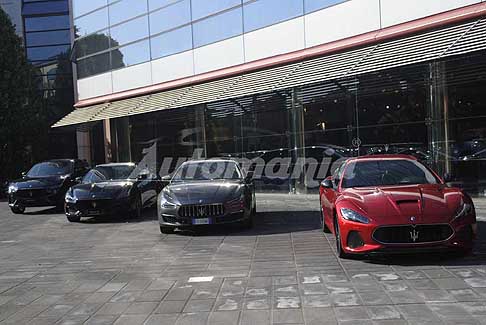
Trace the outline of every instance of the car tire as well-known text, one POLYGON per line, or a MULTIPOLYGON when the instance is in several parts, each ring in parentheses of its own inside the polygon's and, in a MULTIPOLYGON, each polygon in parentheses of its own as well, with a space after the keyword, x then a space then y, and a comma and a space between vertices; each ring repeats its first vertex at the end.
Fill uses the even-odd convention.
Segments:
POLYGON ((343 251, 341 240, 340 230, 339 228, 339 224, 336 217, 334 220, 334 225, 336 244, 336 250, 338 257, 344 259, 349 258, 349 255, 343 251))
POLYGON ((81 221, 81 217, 79 216, 67 216, 68 221, 72 223, 77 223, 81 221))
POLYGON ((174 233, 174 227, 168 226, 160 226, 160 232, 163 234, 170 234, 174 233))
POLYGON ((13 206, 12 205, 11 210, 14 214, 23 214, 25 211, 25 207, 21 206, 13 206))
POLYGON ((134 205, 135 206, 131 205, 130 217, 135 218, 140 218, 142 213, 142 203, 141 196, 139 195, 137 195, 134 200, 135 200, 134 205))
POLYGON ((331 233, 331 231, 327 226, 325 223, 325 217, 324 212, 322 208, 322 203, 320 203, 320 218, 321 228, 324 233, 331 233))

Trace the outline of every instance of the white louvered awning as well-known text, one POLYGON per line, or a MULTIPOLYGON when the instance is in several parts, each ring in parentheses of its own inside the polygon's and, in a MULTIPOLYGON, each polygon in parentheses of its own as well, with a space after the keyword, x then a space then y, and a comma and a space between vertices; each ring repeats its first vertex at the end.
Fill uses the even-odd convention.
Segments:
POLYGON ((486 19, 477 20, 441 29, 344 52, 241 75, 138 97, 117 101, 110 104, 103 104, 90 107, 77 109, 57 123, 52 127, 57 127, 151 112, 213 102, 255 94, 262 93, 352 76, 397 67, 440 59, 448 57, 486 49, 486 19))

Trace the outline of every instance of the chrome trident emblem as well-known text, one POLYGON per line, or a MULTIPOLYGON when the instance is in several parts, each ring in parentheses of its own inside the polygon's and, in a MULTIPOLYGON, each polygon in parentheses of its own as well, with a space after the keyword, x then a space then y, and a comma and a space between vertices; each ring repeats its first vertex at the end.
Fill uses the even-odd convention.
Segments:
POLYGON ((415 229, 413 229, 410 233, 411 238, 413 242, 416 242, 419 237, 419 231, 418 231, 415 229))

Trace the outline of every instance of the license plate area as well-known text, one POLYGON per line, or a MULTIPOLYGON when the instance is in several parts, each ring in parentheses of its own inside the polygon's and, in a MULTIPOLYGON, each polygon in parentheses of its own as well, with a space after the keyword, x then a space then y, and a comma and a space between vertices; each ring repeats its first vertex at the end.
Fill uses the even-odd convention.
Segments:
POLYGON ((209 225, 211 222, 210 218, 195 218, 192 220, 193 225, 209 225))

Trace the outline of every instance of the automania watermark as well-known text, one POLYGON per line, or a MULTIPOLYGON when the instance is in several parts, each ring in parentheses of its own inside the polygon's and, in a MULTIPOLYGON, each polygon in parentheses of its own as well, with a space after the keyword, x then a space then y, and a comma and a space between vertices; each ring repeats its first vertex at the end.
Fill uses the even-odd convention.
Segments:
POLYGON ((250 171, 253 180, 263 180, 267 182, 277 181, 278 182, 286 182, 292 180, 303 180, 308 188, 315 188, 319 186, 321 180, 325 179, 345 158, 334 159, 332 149, 328 149, 327 155, 331 157, 323 157, 320 162, 316 158, 310 157, 275 157, 267 161, 261 157, 250 158, 232 157, 214 157, 202 158, 204 151, 203 149, 195 149, 191 157, 157 157, 157 144, 153 145, 143 150, 143 159, 137 164, 137 168, 133 171, 132 176, 136 176, 143 173, 148 173, 162 177, 169 175, 185 162, 197 160, 203 160, 205 161, 200 170, 188 169, 185 176, 187 178, 195 177, 195 173, 203 173, 203 177, 207 179, 220 178, 231 178, 235 171, 231 164, 228 164, 224 161, 230 159, 235 161, 246 171, 250 171))

